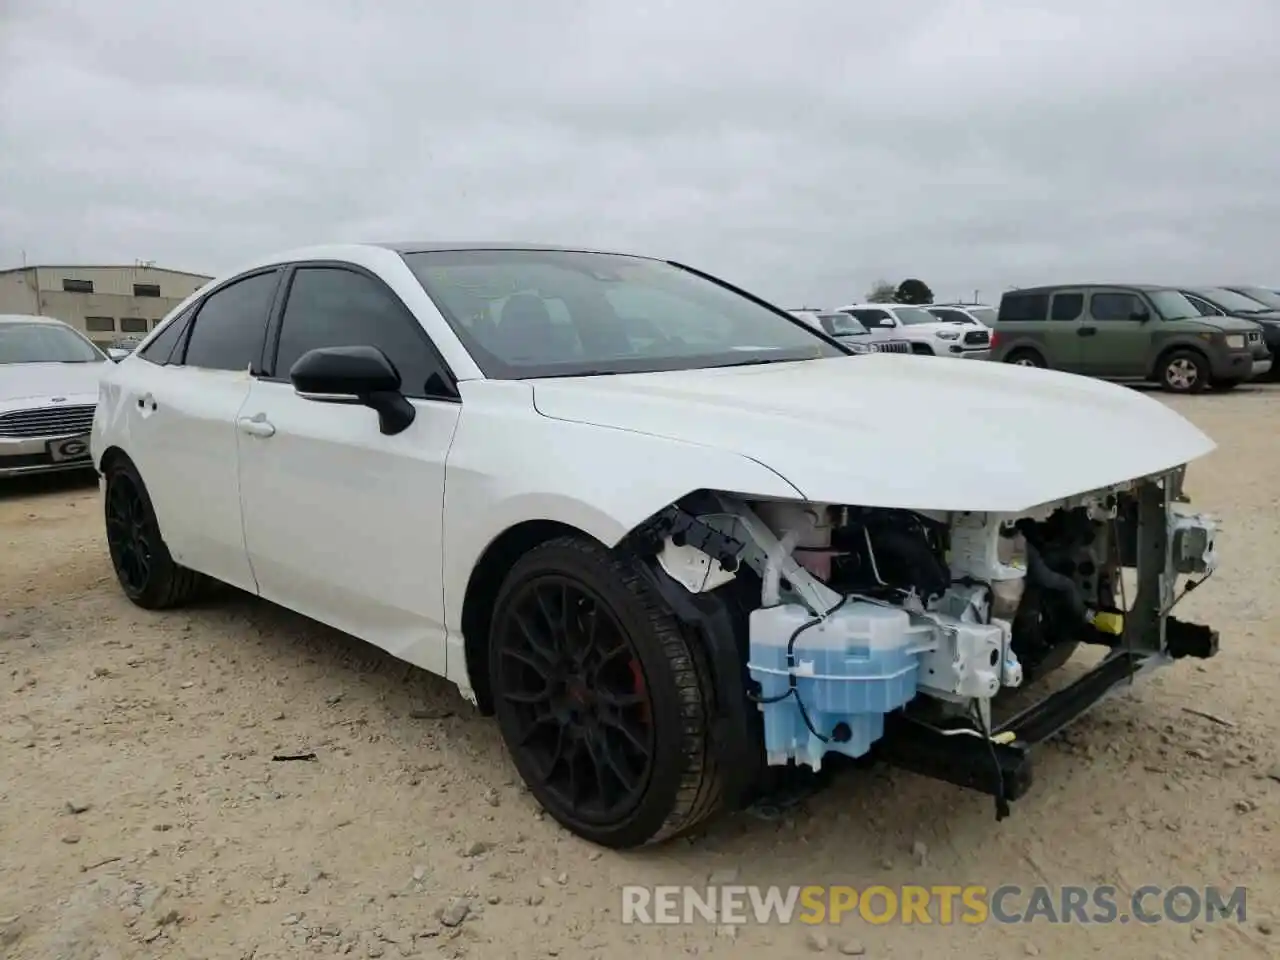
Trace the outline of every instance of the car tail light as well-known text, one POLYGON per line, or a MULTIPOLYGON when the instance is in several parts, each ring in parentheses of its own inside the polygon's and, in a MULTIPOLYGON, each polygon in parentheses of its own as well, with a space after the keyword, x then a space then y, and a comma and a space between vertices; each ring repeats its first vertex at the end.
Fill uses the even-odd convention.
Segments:
POLYGON ((990 334, 988 348, 993 350, 997 347, 998 341, 998 333, 993 330, 990 334))

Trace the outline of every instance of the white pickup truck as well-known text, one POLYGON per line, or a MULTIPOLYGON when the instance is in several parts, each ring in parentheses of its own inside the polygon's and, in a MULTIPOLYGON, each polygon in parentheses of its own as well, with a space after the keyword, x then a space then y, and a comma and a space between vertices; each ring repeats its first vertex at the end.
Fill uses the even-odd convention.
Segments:
POLYGON ((837 311, 852 316, 873 333, 883 331, 910 342, 914 354, 974 359, 988 359, 991 349, 989 328, 941 320, 922 307, 890 303, 868 303, 840 306, 837 311))

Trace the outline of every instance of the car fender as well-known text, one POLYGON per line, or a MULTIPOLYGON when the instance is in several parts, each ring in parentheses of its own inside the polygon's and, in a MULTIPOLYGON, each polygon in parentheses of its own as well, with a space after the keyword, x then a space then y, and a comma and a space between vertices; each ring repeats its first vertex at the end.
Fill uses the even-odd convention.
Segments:
POLYGON ((443 521, 444 603, 449 642, 447 675, 467 690, 461 613, 472 573, 490 545, 509 530, 531 521, 547 521, 573 528, 611 548, 640 523, 687 494, 704 488, 764 499, 801 499, 802 493, 771 468, 738 453, 624 429, 553 419, 540 415, 533 406, 531 385, 518 381, 468 381, 460 384, 463 411, 447 459, 443 521))

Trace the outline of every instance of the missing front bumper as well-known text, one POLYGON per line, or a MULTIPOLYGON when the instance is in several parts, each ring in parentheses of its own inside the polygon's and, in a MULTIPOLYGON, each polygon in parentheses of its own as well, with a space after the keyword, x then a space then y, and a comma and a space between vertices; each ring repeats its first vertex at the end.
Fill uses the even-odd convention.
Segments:
POLYGON ((1007 811, 1004 805, 1025 796, 1033 783, 1033 749, 1077 721, 1102 701, 1146 671, 1182 657, 1209 658, 1218 652, 1218 633, 1207 627, 1170 618, 1166 626, 1168 645, 1166 655, 1118 649, 1077 680, 997 725, 989 738, 958 733, 924 723, 903 712, 886 718, 885 736, 873 747, 872 756, 893 766, 979 792, 997 798, 1000 818, 1007 811))

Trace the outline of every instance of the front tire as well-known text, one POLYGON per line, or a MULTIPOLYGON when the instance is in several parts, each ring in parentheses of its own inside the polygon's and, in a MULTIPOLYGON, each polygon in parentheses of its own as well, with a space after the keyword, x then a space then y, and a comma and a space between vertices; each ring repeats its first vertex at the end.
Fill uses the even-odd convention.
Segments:
POLYGON ((618 849, 662 841, 689 830, 720 808, 722 791, 708 731, 715 706, 706 658, 635 567, 638 562, 580 537, 565 537, 537 546, 514 565, 499 591, 492 620, 489 663, 496 719, 517 768, 536 800, 565 828, 591 842, 618 849))
POLYGON ((1166 391, 1182 394, 1194 394, 1203 392, 1209 384, 1210 372, 1207 362, 1203 356, 1191 350, 1175 350, 1162 359, 1158 374, 1161 385, 1166 391))
POLYGON ((144 484, 136 469, 128 461, 118 461, 106 469, 104 507, 107 543, 117 578, 126 596, 135 604, 146 609, 156 610, 177 607, 195 598, 205 583, 200 574, 181 566, 174 561, 160 534, 155 512, 144 484))

